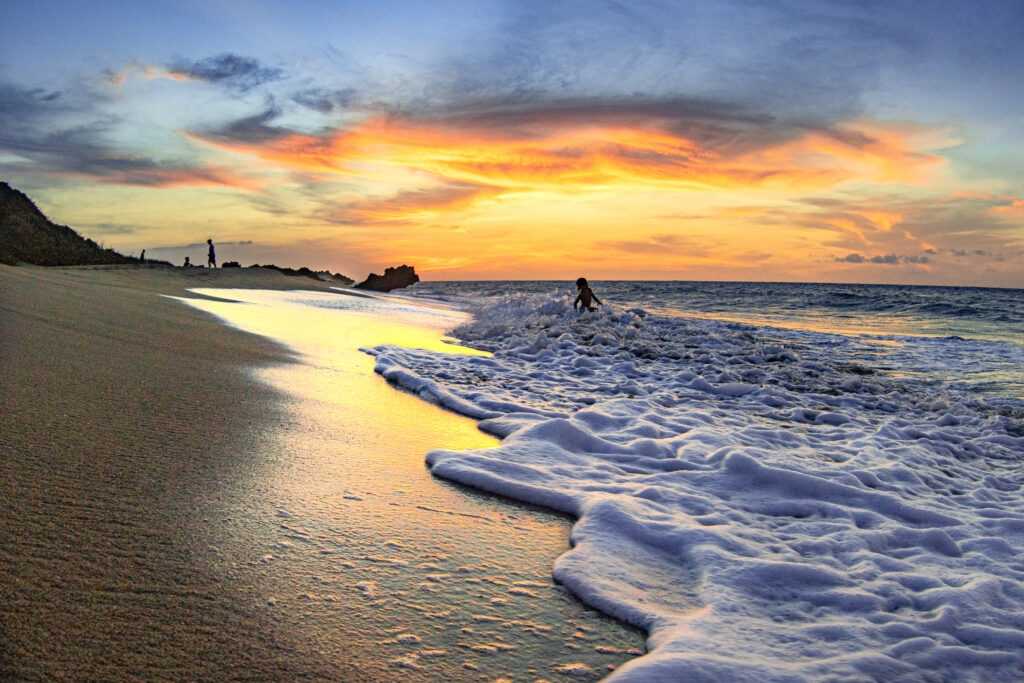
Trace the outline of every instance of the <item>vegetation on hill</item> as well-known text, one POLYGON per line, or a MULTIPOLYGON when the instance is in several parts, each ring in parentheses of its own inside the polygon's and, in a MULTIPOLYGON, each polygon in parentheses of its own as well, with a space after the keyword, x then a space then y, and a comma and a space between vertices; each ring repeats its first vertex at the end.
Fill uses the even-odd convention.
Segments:
MULTIPOLYGON (((0 182, 0 264, 16 265, 20 263, 44 266, 107 265, 114 264, 139 264, 139 260, 105 248, 90 239, 83 237, 69 227, 53 223, 45 216, 28 196, 4 182, 0 182)), ((351 278, 325 270, 314 271, 306 267, 296 269, 267 264, 249 267, 274 270, 288 276, 300 276, 347 285, 354 283, 351 278)), ((147 259, 146 264, 172 266, 169 262, 147 259)), ((241 267, 236 261, 223 264, 226 268, 241 267)))
MULTIPOLYGON (((336 281, 342 284, 350 285, 355 281, 340 273, 332 273, 328 270, 314 271, 309 268, 304 266, 297 269, 278 266, 274 264, 253 264, 248 268, 261 268, 274 270, 288 276, 302 276, 323 281, 336 281)), ((223 267, 229 267, 227 263, 223 267)), ((237 263, 235 267, 239 267, 237 263)))
POLYGON ((49 266, 110 264, 122 264, 138 262, 110 249, 105 249, 92 240, 81 236, 71 228, 51 222, 26 195, 4 182, 0 182, 0 263, 13 265, 20 263, 49 266))

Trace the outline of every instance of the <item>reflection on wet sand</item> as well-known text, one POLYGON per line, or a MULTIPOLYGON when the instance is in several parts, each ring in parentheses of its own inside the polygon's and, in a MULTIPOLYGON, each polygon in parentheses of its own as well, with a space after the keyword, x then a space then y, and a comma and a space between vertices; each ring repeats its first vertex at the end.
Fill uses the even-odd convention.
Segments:
POLYGON ((258 370, 258 376, 288 396, 284 414, 270 436, 276 453, 226 498, 225 520, 217 540, 225 573, 252 586, 253 599, 292 636, 312 641, 326 658, 345 658, 379 679, 453 680, 561 678, 596 679, 639 650, 642 636, 580 605, 549 578, 553 559, 568 547, 568 520, 434 480, 424 467, 423 454, 434 448, 481 448, 496 442, 476 429, 475 424, 392 387, 372 372, 373 359, 357 349, 387 343, 458 353, 481 353, 445 342, 442 332, 459 321, 459 313, 439 308, 427 309, 396 300, 382 301, 320 293, 199 290, 240 303, 195 299, 188 302, 242 329, 284 342, 297 353, 300 362, 258 370))

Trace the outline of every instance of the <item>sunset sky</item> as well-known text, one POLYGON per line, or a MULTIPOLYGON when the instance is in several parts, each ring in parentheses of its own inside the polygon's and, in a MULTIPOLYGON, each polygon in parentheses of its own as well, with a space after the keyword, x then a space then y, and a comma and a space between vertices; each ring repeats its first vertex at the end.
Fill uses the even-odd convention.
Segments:
POLYGON ((32 196, 52 219, 119 250, 180 262, 186 253, 199 261, 207 236, 220 243, 220 259, 324 267, 358 277, 388 265, 412 262, 426 279, 639 278, 933 283, 1024 286, 1024 4, 1018 0, 965 2, 801 2, 745 0, 705 2, 366 1, 7 2, 0 7, 0 177, 32 196))

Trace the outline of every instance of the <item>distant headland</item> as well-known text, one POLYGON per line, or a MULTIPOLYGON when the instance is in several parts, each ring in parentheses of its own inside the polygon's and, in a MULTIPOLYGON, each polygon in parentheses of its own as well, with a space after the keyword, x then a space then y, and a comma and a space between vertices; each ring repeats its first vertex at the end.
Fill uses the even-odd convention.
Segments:
POLYGON ((101 246, 92 240, 81 236, 71 228, 53 223, 45 216, 28 196, 4 182, 0 182, 0 263, 11 265, 22 263, 45 266, 128 264, 138 261, 101 246))
MULTIPOLYGON (((0 182, 0 264, 13 265, 25 264, 41 266, 144 265, 171 268, 176 266, 166 261, 126 256, 79 234, 72 228, 52 222, 27 195, 4 182, 0 182)), ((355 288, 384 292, 412 285, 420 280, 411 265, 386 268, 383 275, 372 273, 355 288)), ((353 278, 326 270, 314 270, 307 267, 293 268, 269 264, 252 264, 245 269, 264 269, 276 271, 287 276, 303 277, 350 286, 356 282, 353 278)), ((223 269, 243 268, 236 260, 223 263, 223 269)), ((189 268, 202 268, 202 266, 191 266, 186 262, 189 268)))

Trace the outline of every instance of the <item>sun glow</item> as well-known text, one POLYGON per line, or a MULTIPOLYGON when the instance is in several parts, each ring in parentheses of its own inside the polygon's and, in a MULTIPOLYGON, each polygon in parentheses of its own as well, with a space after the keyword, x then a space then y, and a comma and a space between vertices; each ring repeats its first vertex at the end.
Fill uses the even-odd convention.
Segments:
POLYGON ((707 134, 686 134, 669 120, 651 116, 630 120, 526 119, 502 125, 490 120, 411 118, 377 115, 335 130, 317 134, 284 133, 255 141, 189 131, 190 141, 230 158, 256 158, 266 172, 287 172, 346 184, 349 190, 320 201, 317 218, 362 231, 398 226, 415 227, 415 233, 389 234, 385 252, 424 264, 424 271, 439 276, 485 274, 484 264, 498 258, 518 262, 524 277, 556 270, 563 261, 583 259, 626 277, 633 268, 670 277, 683 270, 732 272, 739 276, 801 257, 789 273, 795 276, 810 258, 826 263, 845 253, 844 241, 869 247, 877 234, 891 233, 907 216, 888 207, 802 205, 805 197, 864 187, 910 187, 934 181, 946 161, 937 151, 952 142, 948 133, 910 124, 854 121, 827 129, 790 129, 771 142, 753 145, 740 140, 709 143, 707 134))

